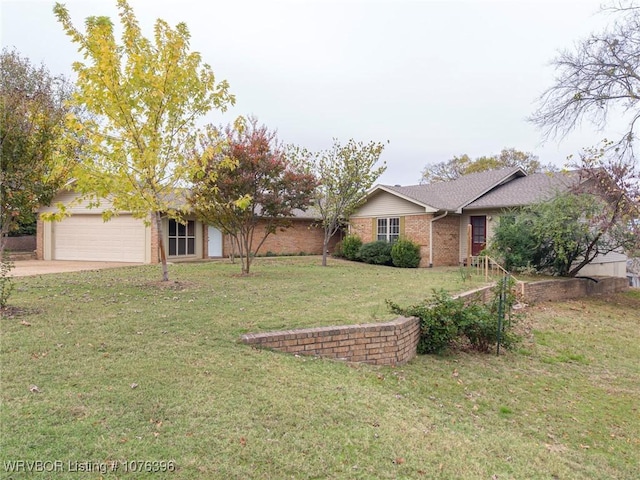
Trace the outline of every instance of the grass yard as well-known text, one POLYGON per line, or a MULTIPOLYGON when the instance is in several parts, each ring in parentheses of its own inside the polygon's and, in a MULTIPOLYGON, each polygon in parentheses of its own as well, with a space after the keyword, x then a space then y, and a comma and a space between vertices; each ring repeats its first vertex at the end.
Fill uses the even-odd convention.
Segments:
POLYGON ((244 332, 389 320, 385 297, 403 305, 420 301, 436 287, 461 292, 481 284, 463 280, 457 269, 402 270, 331 260, 329 268, 321 268, 317 257, 255 259, 252 277, 238 277, 239 266, 222 262, 175 265, 170 268, 171 285, 159 286, 160 267, 148 266, 17 279, 11 304, 24 312, 1 319, 0 478, 38 478, 301 479, 604 479, 637 479, 640 450, 640 290, 609 297, 535 306, 521 324, 526 337, 520 349, 502 356, 488 355, 422 356, 400 368, 355 365, 252 349, 236 342, 244 332), (44 462, 45 473, 8 472, 17 460, 44 462), (138 470, 163 470, 170 460, 173 472, 147 473, 138 470), (117 471, 98 471, 116 461, 117 471))

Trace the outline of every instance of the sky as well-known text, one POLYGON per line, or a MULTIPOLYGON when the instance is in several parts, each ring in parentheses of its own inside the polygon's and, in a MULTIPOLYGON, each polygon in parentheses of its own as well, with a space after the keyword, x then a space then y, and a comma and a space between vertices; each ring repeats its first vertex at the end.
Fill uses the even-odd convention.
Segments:
MULTIPOLYGON (((498 153, 505 147, 533 153, 543 162, 562 167, 569 156, 617 132, 601 132, 587 122, 563 139, 547 139, 527 119, 535 110, 537 98, 554 83, 554 69, 550 63, 560 50, 568 49, 591 32, 601 31, 610 18, 598 13, 601 1, 585 0, 526 1, 331 0, 129 0, 146 37, 152 36, 155 19, 162 18, 172 25, 184 21, 192 34, 191 45, 213 69, 217 79, 227 79, 237 104, 224 113, 214 111, 201 121, 226 125, 239 115, 252 115, 278 133, 279 140, 315 151, 330 148, 334 138, 344 144, 349 140, 387 142, 382 158, 388 167, 377 183, 406 185, 417 184, 426 165, 446 161, 457 155, 468 154, 471 158, 498 153)), ((52 13, 54 2, 42 0, 0 0, 0 45, 13 48, 36 64, 44 63, 51 72, 73 78, 72 62, 82 59, 52 13)), ((64 0, 75 26, 82 27, 85 18, 94 14, 117 18, 116 0, 64 0)))

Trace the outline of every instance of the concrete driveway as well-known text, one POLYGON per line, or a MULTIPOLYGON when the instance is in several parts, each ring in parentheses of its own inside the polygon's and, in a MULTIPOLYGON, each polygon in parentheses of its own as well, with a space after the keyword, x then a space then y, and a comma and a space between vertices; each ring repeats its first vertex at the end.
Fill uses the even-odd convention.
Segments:
POLYGON ((93 270, 129 266, 142 265, 139 263, 113 262, 77 261, 68 261, 56 260, 52 261, 34 260, 19 260, 14 262, 14 267, 10 273, 10 276, 15 277, 32 276, 45 274, 93 270))

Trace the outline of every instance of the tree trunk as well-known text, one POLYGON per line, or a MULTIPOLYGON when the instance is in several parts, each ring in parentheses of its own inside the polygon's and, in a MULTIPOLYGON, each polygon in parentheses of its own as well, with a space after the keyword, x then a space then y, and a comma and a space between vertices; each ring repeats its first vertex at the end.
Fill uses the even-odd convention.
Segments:
POLYGON ((4 253, 8 240, 8 236, 10 229, 10 221, 7 221, 0 225, 0 259, 4 253))
POLYGON ((577 266, 569 270, 568 274, 566 274, 570 277, 575 277, 579 272, 582 268, 592 261, 594 257, 590 258, 586 258, 580 262, 577 266))
POLYGON ((322 266, 327 266, 328 248, 329 243, 332 237, 336 234, 338 229, 334 223, 329 226, 324 226, 323 246, 322 259, 322 266))
POLYGON ((162 267, 162 281, 168 281, 169 279, 167 262, 162 229, 162 218, 160 212, 155 212, 156 227, 157 231, 158 239, 158 245, 160 256, 161 263, 162 267))
POLYGON ((327 255, 328 245, 329 241, 327 239, 325 234, 325 236, 323 240, 322 262, 322 266, 327 266, 327 255))
POLYGON ((249 275, 251 258, 251 250, 250 243, 246 235, 245 235, 243 239, 244 243, 244 257, 245 259, 243 263, 242 274, 245 275, 249 275))

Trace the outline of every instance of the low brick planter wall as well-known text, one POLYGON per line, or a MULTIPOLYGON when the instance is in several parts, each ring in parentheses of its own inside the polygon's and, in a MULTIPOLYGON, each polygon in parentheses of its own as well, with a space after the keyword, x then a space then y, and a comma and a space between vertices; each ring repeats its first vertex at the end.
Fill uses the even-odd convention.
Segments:
POLYGON ((241 336, 241 342, 255 347, 271 349, 296 354, 318 356, 354 362, 361 362, 378 365, 402 365, 415 357, 420 333, 419 320, 415 318, 400 317, 392 321, 383 323, 311 328, 295 330, 263 333, 247 334, 241 336))

